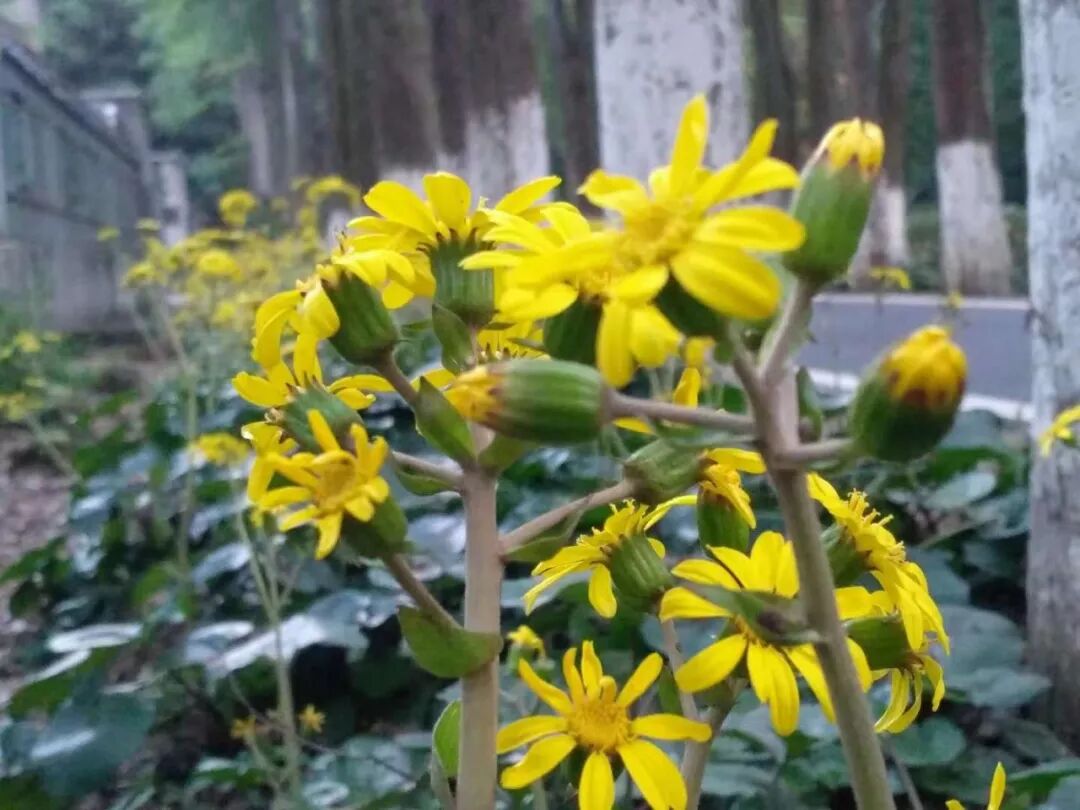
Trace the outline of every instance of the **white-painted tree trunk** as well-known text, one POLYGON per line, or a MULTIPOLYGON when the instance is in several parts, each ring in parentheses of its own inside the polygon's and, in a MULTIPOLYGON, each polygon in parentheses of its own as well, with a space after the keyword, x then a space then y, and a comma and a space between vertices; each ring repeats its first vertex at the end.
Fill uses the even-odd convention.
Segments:
POLYGON ((942 256, 942 270, 948 290, 969 293, 1005 295, 1009 293, 1012 268, 1012 258, 1004 212, 1000 177, 992 144, 976 140, 960 140, 939 145, 936 162, 940 216, 942 256))
POLYGON ((910 245, 907 229, 907 206, 905 188, 881 182, 877 189, 874 203, 875 215, 872 222, 876 250, 881 253, 877 258, 881 263, 890 266, 908 267, 911 257, 910 245))
MULTIPOLYGON (((1028 229, 1033 335, 1033 386, 1034 428, 1042 430, 1057 412, 1080 401, 1080 154, 1080 48, 1080 5, 1073 0, 1022 0, 1024 103, 1027 119, 1028 229)), ((1080 734, 1080 616, 1080 451, 1059 446, 1048 459, 1037 458, 1032 474, 1032 500, 1027 589, 1032 662, 1054 680, 1047 713, 1059 732, 1075 745, 1080 734)))
POLYGON ((537 89, 528 94, 507 100, 504 106, 491 106, 472 111, 466 123, 464 167, 466 176, 482 193, 494 201, 516 186, 549 173, 548 146, 542 99, 537 89))
POLYGON ((606 170, 645 179, 653 168, 668 162, 681 109, 695 93, 705 92, 711 112, 709 158, 714 165, 732 160, 742 149, 749 131, 743 48, 742 0, 597 0, 595 39, 601 163, 606 170))

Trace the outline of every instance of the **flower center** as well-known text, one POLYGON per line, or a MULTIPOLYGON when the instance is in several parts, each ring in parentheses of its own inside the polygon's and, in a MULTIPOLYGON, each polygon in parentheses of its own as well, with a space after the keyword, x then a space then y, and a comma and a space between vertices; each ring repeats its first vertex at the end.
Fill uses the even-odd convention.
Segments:
POLYGON ((615 703, 615 694, 614 683, 609 676, 605 676, 602 681, 601 690, 599 695, 575 704, 568 718, 569 732, 582 747, 606 753, 614 753, 619 747, 628 743, 633 739, 630 719, 625 708, 615 703), (611 681, 610 688, 606 682, 611 681))
POLYGON ((662 202, 654 202, 638 211, 632 213, 625 218, 626 236, 622 249, 631 263, 640 266, 665 263, 684 248, 696 229, 697 223, 691 213, 690 201, 681 199, 662 202))
POLYGON ((321 512, 330 513, 341 511, 346 503, 354 498, 366 480, 357 459, 346 452, 341 451, 326 454, 313 462, 311 471, 317 479, 312 493, 314 502, 321 512))

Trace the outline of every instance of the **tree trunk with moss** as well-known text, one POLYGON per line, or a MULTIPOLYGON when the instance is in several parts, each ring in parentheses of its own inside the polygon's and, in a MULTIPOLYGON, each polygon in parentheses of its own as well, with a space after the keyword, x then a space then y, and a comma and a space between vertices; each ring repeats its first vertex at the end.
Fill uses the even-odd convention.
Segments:
MULTIPOLYGON (((1077 154, 1080 130, 1080 5, 1062 0, 1022 0, 1024 103, 1027 120, 1027 141, 1030 284, 1033 313, 1033 402, 1036 428, 1045 427, 1057 412, 1080 402, 1080 158, 1077 154)), ((1080 744, 1080 650, 1076 629, 1080 620, 1080 558, 1076 555, 1080 536, 1080 450, 1058 446, 1048 458, 1036 458, 1032 473, 1032 498, 1027 591, 1031 662, 1054 681, 1047 703, 1047 716, 1060 735, 1074 745, 1080 744)))
POLYGON ((695 93, 704 92, 710 109, 709 159, 716 165, 733 159, 743 147, 749 130, 744 70, 742 0, 737 0, 597 0, 595 34, 601 158, 604 169, 645 179, 654 167, 668 163, 677 122, 684 106, 695 93))
POLYGON ((996 158, 989 108, 989 78, 986 66, 986 34, 980 0, 935 0, 932 29, 933 43, 934 94, 938 145, 936 158, 941 231, 942 269, 947 289, 968 294, 1009 294, 1012 262, 1003 205, 1001 179, 996 158))

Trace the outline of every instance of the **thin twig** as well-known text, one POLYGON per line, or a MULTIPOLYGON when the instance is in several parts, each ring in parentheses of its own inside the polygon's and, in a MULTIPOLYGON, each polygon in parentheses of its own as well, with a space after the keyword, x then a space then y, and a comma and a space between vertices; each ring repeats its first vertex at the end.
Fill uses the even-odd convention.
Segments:
POLYGON ((773 387, 792 356, 795 342, 799 340, 809 320, 812 300, 816 290, 810 283, 797 278, 784 304, 784 308, 771 339, 763 346, 759 366, 759 376, 767 390, 773 387))
POLYGON ((384 557, 383 561, 387 569, 405 592, 411 597, 418 607, 434 619, 450 627, 460 627, 454 619, 435 598, 427 588, 415 575, 404 556, 400 554, 391 554, 384 557))
POLYGON ((593 507, 609 504, 633 496, 635 487, 630 481, 624 480, 616 484, 564 504, 529 521, 502 536, 500 542, 501 553, 505 555, 557 525, 576 513, 581 513, 593 507))
POLYGON ((611 399, 612 414, 614 418, 625 417, 641 417, 661 421, 668 421, 741 433, 752 433, 756 430, 753 420, 745 415, 684 406, 666 402, 631 397, 613 392, 611 399))
POLYGON ((852 449, 851 439, 845 438, 833 438, 811 443, 807 443, 788 448, 782 452, 777 452, 776 459, 782 466, 799 468, 808 466, 815 463, 838 460, 844 458, 852 449))
MULTIPOLYGON (((661 622, 661 628, 665 651, 673 674, 684 665, 684 660, 680 646, 678 636, 674 624, 671 620, 661 622)), ((686 718, 692 720, 699 720, 699 715, 695 700, 691 694, 679 689, 678 692, 681 711, 686 718)))
POLYGON ((455 489, 459 488, 461 484, 461 470, 456 464, 452 467, 433 462, 405 453, 392 450, 391 455, 396 464, 413 472, 436 479, 455 489))
POLYGON ((883 738, 883 745, 896 770, 898 777, 907 797, 911 810, 925 810, 914 781, 907 767, 896 753, 894 748, 888 740, 883 738))
POLYGON ((388 355, 374 367, 386 379, 400 396, 412 407, 416 405, 419 395, 417 390, 403 372, 392 355, 388 355))

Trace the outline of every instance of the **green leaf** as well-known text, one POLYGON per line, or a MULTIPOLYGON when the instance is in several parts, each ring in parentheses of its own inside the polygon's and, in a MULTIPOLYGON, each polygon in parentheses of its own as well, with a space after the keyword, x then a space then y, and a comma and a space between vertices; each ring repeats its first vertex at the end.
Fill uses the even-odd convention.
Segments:
POLYGON ((21 717, 34 710, 51 712, 70 695, 74 685, 88 673, 97 669, 112 658, 112 651, 107 649, 94 650, 82 649, 70 652, 46 668, 27 677, 11 697, 8 709, 13 717, 21 717))
POLYGON ((24 774, 0 779, 0 806, 7 810, 53 810, 61 806, 45 792, 38 777, 32 774, 24 774))
POLYGON ((925 502, 925 507, 939 511, 950 511, 967 507, 992 493, 997 485, 997 476, 989 471, 981 470, 974 470, 953 477, 943 486, 932 492, 925 502))
POLYGON ((1046 795, 1051 791, 1064 779, 1080 775, 1080 759, 1069 757, 1042 764, 1026 770, 1008 774, 1008 787, 1010 793, 1026 793, 1041 797, 1046 795))
POLYGON ((468 327, 454 312, 433 301, 432 308, 432 324, 433 330, 442 348, 442 362, 446 368, 456 374, 468 367, 473 354, 472 341, 468 327))
POLYGON ((1037 761, 1048 761, 1067 757, 1069 753, 1067 746, 1046 726, 1040 723, 1018 717, 1011 717, 1001 727, 1002 734, 1007 745, 1019 754, 1037 761))
POLYGON ((704 795, 722 798, 749 798, 765 792, 773 782, 774 776, 769 770, 751 765, 736 763, 708 762, 706 766, 701 788, 704 795))
POLYGON ((443 481, 438 478, 420 473, 411 472, 402 465, 394 464, 394 472, 402 486, 411 493, 420 496, 429 496, 453 489, 443 481))
POLYGON ((421 667, 436 676, 446 678, 458 678, 475 671, 496 657, 502 649, 502 639, 499 634, 470 632, 458 626, 434 619, 416 608, 404 606, 398 610, 398 617, 403 633, 414 656, 421 667))
POLYGON ((507 559, 515 562, 530 563, 538 563, 551 557, 568 542, 585 510, 581 509, 573 512, 556 525, 506 555, 507 559))
POLYGON ((456 700, 447 705, 434 726, 432 734, 432 746, 444 774, 452 775, 457 773, 459 758, 461 704, 460 701, 456 700))
POLYGON ((799 367, 796 377, 797 393, 800 415, 809 421, 811 429, 810 438, 815 440, 821 437, 823 430, 824 416, 817 390, 806 367, 799 367))
POLYGON ((414 407, 418 431, 435 447, 457 461, 465 461, 471 459, 474 454, 473 444, 467 423, 454 407, 438 389, 425 379, 421 379, 418 399, 414 407))
POLYGON ((895 755, 909 767, 919 767, 948 764, 956 760, 964 750, 966 744, 963 732, 953 723, 945 718, 934 717, 909 728, 892 739, 895 755))
POLYGON ((536 447, 535 443, 497 434, 492 441, 481 453, 479 459, 482 466, 490 472, 497 473, 505 469, 520 459, 523 455, 536 447))
POLYGON ((1029 703, 1049 688, 1051 684, 1048 678, 1039 674, 1006 668, 987 667, 960 681, 955 681, 949 684, 950 688, 954 686, 966 694, 967 702, 975 706, 1000 709, 1016 709, 1029 703))

